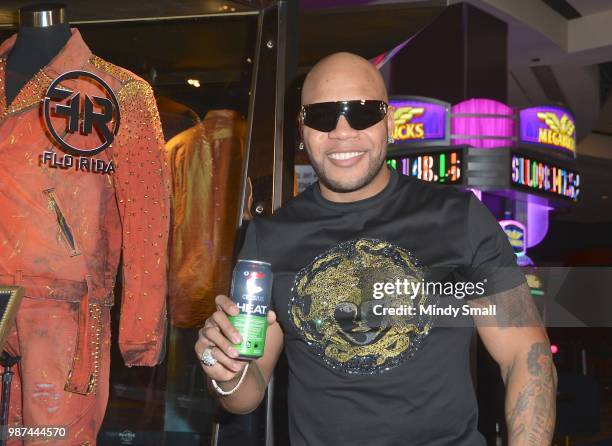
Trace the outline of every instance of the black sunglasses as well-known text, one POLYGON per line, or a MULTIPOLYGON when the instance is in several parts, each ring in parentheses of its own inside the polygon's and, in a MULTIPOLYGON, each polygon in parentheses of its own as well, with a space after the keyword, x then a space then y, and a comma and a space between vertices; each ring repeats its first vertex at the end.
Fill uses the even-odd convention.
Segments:
POLYGON ((309 127, 322 132, 332 132, 336 127, 340 116, 344 115, 351 127, 356 130, 363 130, 370 127, 379 122, 384 118, 387 112, 388 106, 387 102, 376 100, 352 100, 348 101, 326 102, 308 104, 301 107, 299 118, 303 124, 309 127))

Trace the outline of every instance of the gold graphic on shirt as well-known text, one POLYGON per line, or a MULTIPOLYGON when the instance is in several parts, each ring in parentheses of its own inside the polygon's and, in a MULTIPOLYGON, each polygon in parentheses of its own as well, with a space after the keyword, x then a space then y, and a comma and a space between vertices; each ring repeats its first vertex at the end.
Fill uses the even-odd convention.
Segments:
POLYGON ((423 280, 423 272, 415 263, 408 251, 381 240, 360 239, 341 244, 323 254, 297 274, 289 306, 290 318, 308 345, 332 367, 350 373, 371 373, 383 371, 398 365, 417 349, 421 340, 431 327, 431 322, 419 316, 376 316, 372 310, 375 305, 399 307, 403 305, 416 306, 426 303, 427 295, 419 294, 414 299, 405 294, 389 294, 383 300, 373 299, 373 283, 390 282, 406 279, 419 282, 423 280))

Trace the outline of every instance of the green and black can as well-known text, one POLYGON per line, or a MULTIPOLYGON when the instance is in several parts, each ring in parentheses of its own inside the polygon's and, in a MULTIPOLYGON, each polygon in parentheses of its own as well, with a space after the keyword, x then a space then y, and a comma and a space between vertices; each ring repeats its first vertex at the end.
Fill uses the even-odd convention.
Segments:
POLYGON ((249 260, 239 260, 234 269, 231 288, 231 297, 240 309, 240 313, 235 316, 229 316, 230 321, 242 336, 242 344, 235 344, 240 359, 256 359, 263 356, 267 326, 267 315, 270 306, 272 279, 272 272, 271 265, 265 262, 249 260))

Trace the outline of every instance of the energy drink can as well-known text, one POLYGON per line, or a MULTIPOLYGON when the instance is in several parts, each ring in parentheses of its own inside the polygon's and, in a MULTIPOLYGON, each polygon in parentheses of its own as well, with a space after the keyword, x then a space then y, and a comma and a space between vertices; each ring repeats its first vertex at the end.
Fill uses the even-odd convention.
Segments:
POLYGON ((267 314, 269 309, 271 296, 272 275, 271 264, 264 262, 249 260, 239 260, 234 269, 231 288, 231 299, 236 303, 240 310, 239 314, 235 316, 229 316, 230 321, 242 336, 242 343, 234 345, 238 352, 240 359, 255 359, 263 356, 267 326, 267 314))

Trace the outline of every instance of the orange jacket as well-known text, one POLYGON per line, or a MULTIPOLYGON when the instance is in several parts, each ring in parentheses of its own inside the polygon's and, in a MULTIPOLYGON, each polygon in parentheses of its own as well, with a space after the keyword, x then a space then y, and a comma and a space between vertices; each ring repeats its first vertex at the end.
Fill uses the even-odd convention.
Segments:
MULTIPOLYGON (((123 260, 122 299, 119 345, 126 365, 156 365, 160 359, 166 322, 166 281, 170 178, 164 156, 161 128, 152 89, 147 83, 130 72, 104 61, 91 53, 77 30, 73 28, 70 40, 55 58, 24 86, 11 105, 7 105, 4 92, 6 60, 17 36, 12 36, 0 45, 0 264, 0 283, 24 285, 26 298, 55 299, 78 302, 75 308, 87 309, 84 304, 112 305, 115 280, 121 256, 123 260), (41 118, 41 101, 51 81, 64 72, 78 69, 88 71, 102 78, 115 93, 119 101, 121 116, 119 132, 111 146, 96 155, 83 159, 84 165, 78 165, 77 155, 70 161, 60 147, 48 134, 41 118), (114 173, 96 172, 96 168, 113 161, 114 173), (64 159, 64 169, 59 165, 64 159)), ((101 96, 101 89, 95 84, 79 78, 60 84, 74 91, 101 96)), ((83 135, 76 132, 65 137, 74 147, 96 146, 97 133, 83 135)), ((52 119, 56 125, 66 127, 66 119, 57 117, 52 119)))

